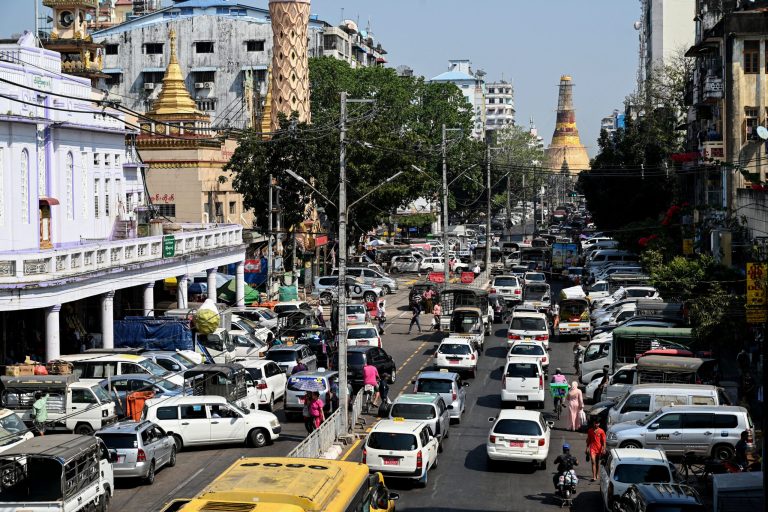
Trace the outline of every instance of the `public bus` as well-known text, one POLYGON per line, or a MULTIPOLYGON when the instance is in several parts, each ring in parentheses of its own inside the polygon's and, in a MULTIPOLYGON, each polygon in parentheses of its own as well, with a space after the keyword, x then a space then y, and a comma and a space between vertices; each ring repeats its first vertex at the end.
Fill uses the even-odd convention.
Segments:
POLYGON ((274 512, 392 512, 399 495, 389 492, 380 473, 369 474, 368 466, 361 463, 319 459, 280 457, 251 457, 240 459, 222 473, 194 498, 172 500, 161 512, 203 512, 212 510, 274 512))

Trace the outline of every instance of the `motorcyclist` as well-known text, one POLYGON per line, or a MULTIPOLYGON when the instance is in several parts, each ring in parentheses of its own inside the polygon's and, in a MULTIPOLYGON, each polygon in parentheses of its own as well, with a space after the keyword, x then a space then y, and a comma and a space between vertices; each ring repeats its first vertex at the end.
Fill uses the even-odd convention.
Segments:
POLYGON ((562 454, 557 456, 554 462, 558 465, 557 470, 553 478, 553 484, 555 488, 557 488, 560 475, 563 475, 565 472, 573 470, 574 466, 578 466, 578 460, 570 454, 570 445, 566 442, 562 447, 562 454))

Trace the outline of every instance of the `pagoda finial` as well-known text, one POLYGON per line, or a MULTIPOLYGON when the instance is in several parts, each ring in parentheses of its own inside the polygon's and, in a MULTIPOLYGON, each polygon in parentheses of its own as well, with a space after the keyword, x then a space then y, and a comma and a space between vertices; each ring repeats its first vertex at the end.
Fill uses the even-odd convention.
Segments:
POLYGON ((204 114, 198 110, 194 101, 185 86, 184 78, 176 53, 176 32, 174 28, 171 28, 169 33, 170 45, 170 58, 162 82, 162 88, 149 114, 154 115, 204 114))
POLYGON ((169 32, 170 44, 170 64, 178 64, 178 61, 176 53, 176 40, 177 38, 175 29, 172 27, 169 32))

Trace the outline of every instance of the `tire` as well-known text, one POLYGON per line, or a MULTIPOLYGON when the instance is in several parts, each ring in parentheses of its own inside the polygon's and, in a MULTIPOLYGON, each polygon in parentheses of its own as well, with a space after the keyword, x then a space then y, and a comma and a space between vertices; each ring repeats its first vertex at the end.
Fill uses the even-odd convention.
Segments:
POLYGON ((353 293, 358 296, 362 294, 362 287, 358 286, 360 285, 355 285, 352 289, 353 293))
POLYGON ((391 289, 388 285, 384 285, 382 288, 382 290, 385 295, 389 295, 392 294, 392 290, 391 289))
POLYGON ((183 449, 183 442, 182 438, 178 435, 174 434, 173 436, 176 447, 176 451, 179 452, 183 449))
POLYGON ((433 272, 433 268, 431 267, 427 267, 423 269, 425 271, 430 273, 433 272))
POLYGON ((248 438, 252 446, 256 448, 260 448, 265 446, 269 443, 270 437, 266 430, 262 428, 257 428, 252 430, 249 434, 248 438))
POLYGON ((110 487, 108 486, 104 487, 104 492, 100 497, 98 505, 95 509, 99 512, 108 512, 111 500, 112 491, 110 487))
POLYGON ((421 477, 418 481, 418 486, 421 488, 426 488, 426 487, 428 483, 428 468, 424 473, 423 477, 421 477))
POLYGON ((723 461, 727 460, 731 460, 735 455, 735 450, 733 446, 726 444, 721 444, 715 446, 712 451, 712 457, 716 460, 723 461))
POLYGON ((393 368, 390 374, 390 378, 388 379, 389 383, 390 384, 394 384, 396 380, 396 368, 393 368))
POLYGON ((626 441, 619 446, 622 448, 639 449, 643 448, 639 442, 635 441, 626 441))
POLYGON ((333 297, 331 293, 323 292, 325 293, 321 293, 320 298, 320 304, 323 305, 329 305, 332 303, 332 299, 333 297))
POLYGON ((436 458, 434 463, 432 467, 430 468, 433 470, 437 470, 438 468, 438 462, 439 458, 440 457, 436 458))
POLYGON ((94 429, 92 428, 90 424, 84 423, 83 423, 76 425, 76 426, 73 432, 76 434, 81 435, 91 435, 94 433, 94 429))
MULTIPOLYGON (((395 266, 393 266, 389 269, 389 273, 395 275, 399 273, 399 268, 395 266)), ((388 291, 387 293, 389 293, 388 291)))
POLYGON ((170 459, 169 457, 168 467, 175 467, 177 462, 177 453, 175 445, 172 449, 170 459))
POLYGON ((275 402, 274 393, 270 395, 270 400, 266 406, 266 410, 272 413, 275 409, 275 402))
POLYGON ((363 296, 363 300, 366 302, 376 302, 377 297, 375 293, 370 291, 365 293, 363 296))
POLYGON ((146 485, 150 485, 154 482, 155 478, 155 462, 153 459, 150 464, 149 469, 147 474, 143 479, 143 483, 146 485))
POLYGON ((545 458, 544 460, 537 464, 539 470, 546 470, 547 466, 547 461, 545 458))

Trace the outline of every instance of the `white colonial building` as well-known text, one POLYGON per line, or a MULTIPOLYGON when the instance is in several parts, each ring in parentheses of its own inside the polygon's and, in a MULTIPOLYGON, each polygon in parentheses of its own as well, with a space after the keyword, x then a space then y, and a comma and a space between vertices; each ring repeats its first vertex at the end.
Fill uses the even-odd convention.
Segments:
POLYGON ((457 86, 465 97, 468 103, 468 107, 472 113, 473 126, 471 136, 479 140, 484 140, 486 133, 486 91, 484 79, 485 73, 479 70, 473 71, 469 60, 449 60, 449 70, 431 79, 430 82, 445 83, 451 83, 457 86))
POLYGON ((206 271, 215 287, 215 268, 236 263, 240 298, 242 294, 244 249, 240 225, 195 225, 151 223, 141 207, 146 201, 140 163, 127 143, 134 135, 117 111, 100 107, 94 100, 90 80, 62 74, 60 54, 32 46, 0 44, 0 353, 5 361, 20 360, 30 354, 47 361, 62 354, 62 333, 66 333, 67 352, 80 337, 91 333, 106 347, 112 346, 112 321, 119 315, 152 314, 155 307, 155 282, 176 276, 179 283, 176 299, 183 306, 186 301, 186 275, 206 271))

